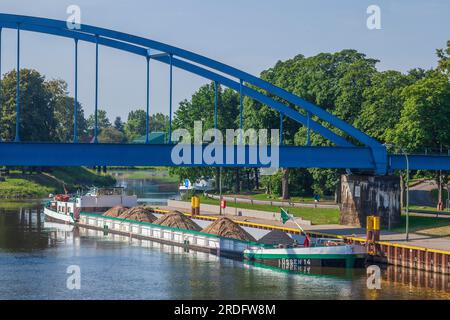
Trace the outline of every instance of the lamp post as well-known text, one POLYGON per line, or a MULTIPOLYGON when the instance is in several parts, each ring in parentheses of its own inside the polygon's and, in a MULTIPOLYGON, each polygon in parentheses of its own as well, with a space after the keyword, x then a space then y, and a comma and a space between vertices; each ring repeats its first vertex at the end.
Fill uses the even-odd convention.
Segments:
POLYGON ((219 215, 222 215, 222 207, 221 202, 222 204, 222 167, 219 167, 219 215))
POLYGON ((447 180, 446 186, 447 188, 447 195, 446 204, 446 208, 447 212, 449 210, 450 198, 450 185, 448 179, 447 180))
POLYGON ((407 153, 402 149, 401 149, 405 157, 406 161, 406 241, 409 241, 409 159, 407 153))
MULTIPOLYGON (((399 148, 405 157, 406 163, 406 221, 405 225, 406 241, 409 241, 409 160, 407 152, 402 148, 400 146, 399 148)), ((385 146, 392 146, 396 146, 389 144, 385 144, 385 146)))

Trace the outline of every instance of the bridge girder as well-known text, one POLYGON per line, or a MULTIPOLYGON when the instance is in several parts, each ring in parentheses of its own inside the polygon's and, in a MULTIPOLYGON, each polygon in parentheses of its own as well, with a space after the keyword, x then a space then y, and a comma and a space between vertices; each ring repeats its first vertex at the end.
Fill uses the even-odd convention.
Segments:
MULTIPOLYGON (((120 166, 179 166, 172 161, 172 150, 175 145, 163 144, 127 144, 61 143, 25 143, 3 142, 0 146, 0 166, 93 166, 97 165, 120 166)), ((367 147, 332 147, 300 146, 279 146, 279 166, 289 168, 323 168, 358 169, 372 171, 376 169, 371 149, 367 147)), ((231 164, 207 163, 203 157, 200 163, 194 163, 195 145, 188 145, 191 150, 191 163, 185 166, 236 167, 269 167, 268 163, 262 163, 259 157, 256 163, 251 162, 249 155, 252 151, 259 152, 258 147, 250 146, 245 146, 245 161, 239 164, 236 157, 238 146, 223 146, 223 159, 226 159, 227 152, 233 152, 235 162, 231 164)), ((408 155, 410 170, 448 170, 450 166, 450 156, 440 156, 408 155)), ((389 171, 405 169, 406 165, 405 155, 388 155, 388 167, 389 171)), ((207 145, 202 145, 201 149, 203 154, 207 145)))
MULTIPOLYGON (((18 29, 54 35, 98 44, 149 58, 149 48, 166 54, 152 54, 151 59, 174 66, 226 86, 263 103, 303 125, 308 125, 314 131, 334 143, 338 147, 280 147, 280 167, 307 167, 365 169, 373 170, 377 174, 385 174, 388 170, 403 169, 405 165, 401 156, 387 154, 386 146, 323 109, 287 91, 259 78, 220 62, 192 52, 160 42, 112 30, 82 24, 80 29, 69 29, 65 21, 0 13, 0 28, 18 29), (316 119, 327 123, 365 146, 357 148, 345 138, 319 123, 316 119), (304 114, 273 98, 273 95, 307 113, 308 119, 304 114), (316 116, 312 120, 309 116, 316 116)), ((153 165, 171 165, 167 158, 171 145, 148 146, 133 145, 83 144, 34 144, 24 143, 18 144, 0 143, 0 165, 113 165, 109 162, 130 161, 130 165, 140 161, 139 154, 132 155, 128 152, 142 152, 155 158, 153 165), (84 162, 77 158, 77 152, 90 149, 96 156, 84 162), (64 152, 68 152, 72 161, 59 156, 52 160, 51 156, 43 154, 45 150, 56 155, 58 146, 64 152), (121 159, 114 152, 125 152, 126 156, 121 159), (95 152, 106 152, 107 157, 95 152), (160 158, 155 152, 161 152, 160 158), (40 155, 35 159, 32 155, 40 155)), ((450 170, 448 157, 411 156, 411 169, 450 170)), ((241 166, 253 166, 248 163, 241 166)), ((150 160, 145 156, 145 162, 150 160)))

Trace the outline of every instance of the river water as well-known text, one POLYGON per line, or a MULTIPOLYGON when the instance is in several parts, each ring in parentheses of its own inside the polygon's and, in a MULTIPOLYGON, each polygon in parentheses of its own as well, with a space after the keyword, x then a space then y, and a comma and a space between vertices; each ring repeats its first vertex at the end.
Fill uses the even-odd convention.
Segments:
MULTIPOLYGON (((381 290, 368 290, 366 270, 350 270, 341 274, 307 275, 260 267, 208 254, 195 252, 185 252, 181 249, 148 241, 130 240, 126 237, 109 234, 105 235, 100 232, 45 222, 40 202, 18 202, 12 203, 0 202, 0 299, 450 299, 450 278, 406 269, 389 267, 382 269, 381 290), (67 285, 72 265, 80 270, 80 289, 73 289, 67 285)), ((119 180, 119 184, 127 186, 129 192, 137 192, 141 198, 153 199, 155 203, 161 203, 167 198, 176 196, 176 185, 168 188, 167 183, 148 179, 124 181, 119 180)))

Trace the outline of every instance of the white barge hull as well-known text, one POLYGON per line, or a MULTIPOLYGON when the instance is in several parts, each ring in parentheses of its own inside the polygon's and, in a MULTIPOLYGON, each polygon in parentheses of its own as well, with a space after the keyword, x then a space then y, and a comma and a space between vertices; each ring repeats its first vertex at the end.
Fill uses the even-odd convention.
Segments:
POLYGON ((67 215, 62 213, 59 213, 50 209, 46 207, 44 207, 44 214, 46 218, 49 221, 53 221, 65 223, 71 223, 73 224, 75 222, 71 215, 67 215))

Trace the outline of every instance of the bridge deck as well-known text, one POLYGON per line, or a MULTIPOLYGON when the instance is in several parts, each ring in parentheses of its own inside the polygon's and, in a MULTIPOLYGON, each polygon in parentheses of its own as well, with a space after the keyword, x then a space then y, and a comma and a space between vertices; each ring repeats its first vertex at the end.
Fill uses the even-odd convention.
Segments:
MULTIPOLYGON (((182 166, 259 167, 311 168, 339 168, 348 169, 377 170, 370 148, 366 147, 330 147, 308 146, 294 146, 280 145, 278 154, 273 154, 262 160, 259 146, 249 145, 244 146, 230 145, 222 145, 223 155, 212 162, 204 158, 209 154, 205 151, 208 145, 203 145, 197 150, 197 145, 184 145, 190 150, 188 162, 176 163, 174 159, 174 144, 118 144, 96 143, 26 143, 0 142, 0 166, 93 166, 97 165, 124 166, 140 165, 145 166, 182 166), (195 155, 197 152, 201 153, 198 160, 195 155), (238 158, 238 154, 245 155, 242 159, 238 158), (232 155, 228 161, 228 154, 232 155)), ((450 156, 437 156, 409 155, 409 170, 448 170, 450 166, 450 156)), ((406 169, 405 157, 401 155, 388 155, 388 170, 406 169)))

